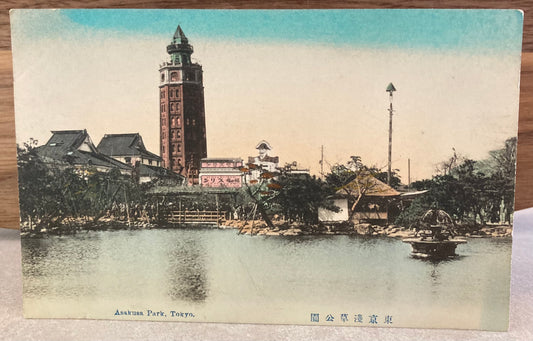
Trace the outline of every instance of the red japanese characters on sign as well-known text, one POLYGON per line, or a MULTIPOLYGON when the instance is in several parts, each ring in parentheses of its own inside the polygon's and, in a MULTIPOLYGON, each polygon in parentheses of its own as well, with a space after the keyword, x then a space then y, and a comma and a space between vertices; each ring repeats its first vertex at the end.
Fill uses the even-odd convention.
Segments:
POLYGON ((242 184, 240 175, 201 175, 201 184, 205 187, 224 187, 239 188, 242 184))

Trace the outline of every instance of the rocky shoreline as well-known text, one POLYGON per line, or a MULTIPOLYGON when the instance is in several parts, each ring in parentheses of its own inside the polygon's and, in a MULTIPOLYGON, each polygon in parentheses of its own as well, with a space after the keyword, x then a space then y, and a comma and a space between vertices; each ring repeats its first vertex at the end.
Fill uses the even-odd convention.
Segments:
MULTIPOLYGON (((271 228, 263 221, 258 220, 254 221, 228 220, 221 223, 219 227, 223 229, 238 229, 240 234, 278 236, 318 235, 358 235, 376 237, 407 238, 415 236, 415 231, 411 229, 394 225, 385 226, 373 225, 368 223, 364 223, 352 225, 347 223, 341 224, 315 225, 303 226, 297 223, 289 223, 283 222, 277 223, 275 228, 271 228)), ((486 225, 478 230, 468 233, 459 233, 459 236, 477 238, 506 238, 512 236, 512 228, 508 225, 486 225)))
MULTIPOLYGON (((236 220, 224 220, 217 223, 213 228, 238 230, 238 234, 276 236, 323 235, 357 235, 373 237, 409 238, 415 236, 415 230, 395 225, 384 226, 374 225, 368 223, 354 224, 345 223, 335 224, 305 225, 296 222, 274 221, 276 228, 269 228, 265 222, 261 220, 250 221, 236 220)), ((166 224, 159 224, 145 220, 130 221, 108 217, 104 217, 95 223, 88 219, 71 219, 57 226, 46 228, 30 229, 28 222, 21 224, 21 237, 36 237, 44 235, 63 235, 86 231, 108 231, 130 229, 187 228, 196 225, 190 224, 179 227, 166 224)), ((465 232, 467 229, 459 229, 464 232, 459 234, 459 236, 477 238, 504 238, 512 236, 512 227, 508 225, 487 225, 472 232, 465 232)))
POLYGON ((62 223, 46 228, 36 227, 31 228, 29 222, 22 222, 20 228, 22 237, 35 237, 45 235, 65 235, 77 233, 77 232, 92 231, 122 230, 129 229, 147 229, 158 228, 157 224, 149 222, 144 219, 143 220, 129 221, 122 219, 118 219, 111 217, 104 217, 95 222, 88 218, 65 219, 62 223))

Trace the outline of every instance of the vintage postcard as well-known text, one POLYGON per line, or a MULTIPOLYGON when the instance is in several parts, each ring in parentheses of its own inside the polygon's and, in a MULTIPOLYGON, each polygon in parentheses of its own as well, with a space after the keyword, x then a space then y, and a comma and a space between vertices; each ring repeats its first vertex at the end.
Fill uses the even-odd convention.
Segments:
POLYGON ((197 322, 217 322, 506 330, 508 323, 519 84, 523 12, 517 10, 11 10, 22 246, 24 315, 29 318, 87 318, 197 322))

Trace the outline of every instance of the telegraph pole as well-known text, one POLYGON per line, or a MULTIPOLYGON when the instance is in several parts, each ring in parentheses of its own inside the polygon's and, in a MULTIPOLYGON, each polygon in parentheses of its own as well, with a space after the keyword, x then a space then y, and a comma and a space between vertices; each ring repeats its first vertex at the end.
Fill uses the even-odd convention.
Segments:
POLYGON ((324 158, 324 147, 325 146, 321 145, 321 156, 320 165, 321 169, 320 173, 323 180, 324 178, 324 172, 323 168, 324 158))
POLYGON ((410 163, 411 165, 410 160, 410 158, 408 158, 408 190, 410 190, 411 184, 411 171, 410 173, 411 168, 410 163))
POLYGON ((396 91, 395 87, 391 82, 387 87, 386 92, 390 92, 389 93, 390 108, 388 109, 389 113, 389 134, 388 155, 388 166, 387 179, 387 183, 390 187, 391 182, 392 166, 391 168, 392 152, 392 127, 393 105, 392 103, 393 99, 393 92, 396 91))

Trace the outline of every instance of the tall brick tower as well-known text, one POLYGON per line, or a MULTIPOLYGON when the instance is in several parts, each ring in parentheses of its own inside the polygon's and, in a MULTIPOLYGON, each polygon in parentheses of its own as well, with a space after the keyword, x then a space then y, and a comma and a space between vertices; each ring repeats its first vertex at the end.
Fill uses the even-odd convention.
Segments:
POLYGON ((189 184, 198 184, 198 176, 201 159, 207 157, 204 97, 202 66, 191 61, 193 50, 180 26, 178 26, 171 43, 167 47, 167 51, 170 56, 170 62, 164 62, 160 67, 160 142, 160 154, 163 160, 163 167, 181 174, 187 177, 189 184))

